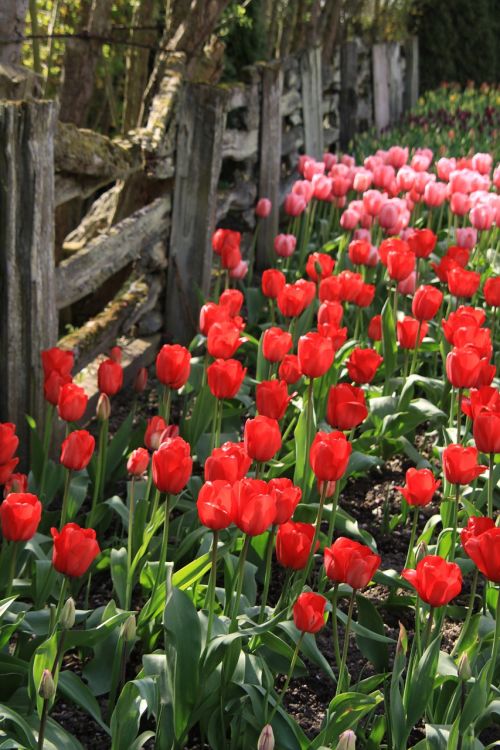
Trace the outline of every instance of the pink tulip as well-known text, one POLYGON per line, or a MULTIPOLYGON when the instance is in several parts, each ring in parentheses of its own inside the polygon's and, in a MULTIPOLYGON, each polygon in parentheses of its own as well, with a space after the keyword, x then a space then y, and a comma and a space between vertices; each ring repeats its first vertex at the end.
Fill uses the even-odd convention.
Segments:
POLYGON ((294 193, 291 193, 286 196, 284 203, 284 209, 287 214, 294 217, 298 216, 303 213, 306 208, 307 204, 305 199, 301 196, 294 193))
POLYGON ((494 218, 494 213, 490 206, 479 204, 472 208, 469 215, 470 222, 475 229, 482 231, 491 229, 494 218))
POLYGON ((355 229, 360 220, 360 215, 355 211, 349 208, 347 208, 343 213, 340 219, 340 225, 343 229, 347 231, 351 231, 355 229))
POLYGON ((462 228, 456 228, 456 235, 455 239, 458 246, 470 250, 476 245, 477 241, 477 230, 472 227, 466 227, 462 228))
POLYGON ((272 208, 272 204, 270 200, 266 198, 261 198, 257 203, 255 210, 255 214, 260 218, 264 218, 268 217, 270 213, 272 208))
POLYGON ((428 207, 438 207, 442 205, 446 199, 447 187, 443 182, 430 182, 425 186, 424 193, 424 201, 428 207))
POLYGON ((477 170, 480 174, 484 175, 488 174, 491 170, 492 166, 492 158, 491 154, 487 153, 476 153, 472 158, 472 163, 473 169, 477 170))
POLYGON ((377 190, 369 190, 364 193, 363 198, 363 205, 366 213, 373 217, 377 216, 379 214, 383 204, 386 202, 387 198, 383 193, 381 193, 377 190))
POLYGON ((398 283, 397 289, 400 294, 407 295, 413 295, 415 291, 416 285, 416 273, 414 270, 409 276, 398 283))
POLYGON ((296 244, 296 236, 289 234, 280 234, 275 237, 274 242, 274 249, 277 255, 281 257, 287 258, 291 256, 295 250, 296 244))

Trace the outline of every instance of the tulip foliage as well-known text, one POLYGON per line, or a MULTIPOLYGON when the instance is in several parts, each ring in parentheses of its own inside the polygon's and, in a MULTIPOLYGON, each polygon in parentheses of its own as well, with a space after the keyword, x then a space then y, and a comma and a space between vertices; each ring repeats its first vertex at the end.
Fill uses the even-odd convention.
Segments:
MULTIPOLYGON (((74 354, 54 348, 41 352, 47 413, 41 426, 32 421, 31 466, 21 466, 15 424, 0 424, 1 533, 0 590, 0 747, 81 748, 65 723, 59 700, 67 701, 107 734, 112 750, 146 747, 169 750, 201 745, 218 749, 355 747, 388 750, 486 747, 500 706, 500 531, 497 527, 500 471, 500 401, 498 365, 500 170, 487 154, 436 160, 430 149, 394 146, 356 163, 351 156, 300 157, 298 178, 284 201, 283 229, 269 249, 272 267, 248 269, 246 239, 237 231, 219 227, 213 236, 213 286, 200 311, 199 331, 189 346, 175 342, 162 346, 151 372, 140 370, 129 392, 118 346, 99 365, 96 419, 88 423, 88 394, 73 378, 74 354), (329 696, 312 734, 289 703, 289 689, 310 672, 329 696), (377 510, 369 524, 361 513, 360 492, 374 487, 395 455, 405 470, 391 497, 377 497, 377 510), (121 425, 115 416, 121 398, 129 412, 121 425)), ((256 206, 256 227, 269 220, 271 206, 265 195, 256 206)))

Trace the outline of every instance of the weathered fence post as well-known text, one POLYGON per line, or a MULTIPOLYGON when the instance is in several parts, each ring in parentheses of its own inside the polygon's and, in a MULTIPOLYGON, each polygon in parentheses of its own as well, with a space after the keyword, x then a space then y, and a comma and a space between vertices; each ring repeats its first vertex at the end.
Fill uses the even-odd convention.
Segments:
POLYGON ((419 58, 418 37, 412 36, 405 41, 404 50, 406 64, 405 73, 405 81, 404 98, 403 102, 405 111, 415 106, 417 102, 419 93, 419 58))
POLYGON ((373 45, 372 52, 373 87, 375 128, 379 132, 390 124, 391 115, 390 108, 390 77, 387 51, 385 42, 373 45))
POLYGON ((302 102, 304 130, 305 153, 319 159, 323 156, 324 145, 323 134, 323 122, 322 109, 323 101, 322 78, 322 60, 321 47, 316 47, 303 53, 300 59, 302 102))
POLYGON ((264 269, 271 264, 274 238, 277 234, 279 225, 281 156, 282 134, 281 97, 283 82, 283 74, 281 63, 275 62, 261 66, 262 80, 260 129, 259 176, 259 197, 268 197, 272 203, 271 213, 261 224, 258 237, 256 253, 256 264, 259 269, 264 269))
POLYGON ((176 167, 169 257, 165 317, 165 332, 168 338, 183 343, 188 343, 197 330, 200 295, 205 297, 209 293, 212 264, 212 253, 211 238, 214 230, 218 179, 222 161, 222 142, 227 94, 223 89, 202 84, 189 84, 184 89, 178 123, 176 167))
POLYGON ((8 102, 0 102, 0 407, 0 421, 15 421, 20 439, 21 455, 26 457, 28 450, 28 426, 24 415, 29 414, 40 421, 43 413, 43 376, 40 357, 41 350, 55 344, 57 339, 57 320, 55 285, 54 250, 54 137, 57 111, 55 103, 47 101, 32 101, 8 102))
POLYGON ((341 85, 339 105, 340 132, 339 137, 341 150, 346 150, 356 131, 356 121, 357 101, 356 88, 357 80, 358 52, 357 43, 354 41, 350 41, 343 44, 341 48, 341 85))

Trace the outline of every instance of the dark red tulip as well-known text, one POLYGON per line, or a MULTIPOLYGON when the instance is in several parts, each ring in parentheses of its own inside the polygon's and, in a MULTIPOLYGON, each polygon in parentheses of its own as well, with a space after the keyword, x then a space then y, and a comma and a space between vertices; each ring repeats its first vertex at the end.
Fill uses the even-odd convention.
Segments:
POLYGON ((263 533, 274 521, 276 513, 276 504, 274 496, 270 492, 266 482, 254 479, 246 478, 237 482, 232 486, 231 505, 231 512, 232 520, 239 529, 250 536, 257 536, 263 533))
POLYGON ((459 566, 453 562, 448 562, 438 555, 428 555, 418 562, 415 569, 404 569, 402 575, 416 590, 419 597, 432 607, 440 607, 446 605, 460 593, 462 588, 462 576, 459 566))
POLYGON ((472 536, 464 542, 464 548, 467 554, 473 561, 481 573, 489 580, 495 583, 500 583, 500 528, 496 527, 487 530, 477 536, 472 536))
MULTIPOLYGON (((278 561, 283 567, 295 570, 301 570, 305 568, 307 564, 313 541, 315 529, 312 524, 301 523, 289 521, 283 524, 279 527, 276 539, 276 556, 278 561)), ((319 547, 319 540, 315 546, 315 552, 319 547)))
POLYGON ((334 356, 334 351, 330 339, 324 337, 320 334, 316 332, 311 332, 300 337, 298 344, 298 353, 299 365, 302 373, 308 377, 315 378, 323 376, 330 368, 333 362, 334 356))
POLYGON ((321 481, 335 481, 341 478, 344 474, 347 468, 352 450, 352 446, 347 440, 343 432, 335 431, 330 433, 322 432, 317 432, 310 449, 310 463, 315 476, 321 481))
POLYGON ((231 510, 232 506, 232 489, 231 484, 223 480, 216 480, 214 481, 208 481, 202 486, 198 495, 197 504, 198 515, 202 524, 214 531, 218 531, 226 528, 231 524, 232 520, 231 510))
POLYGON ((54 541, 52 561, 54 568, 59 572, 70 577, 79 577, 85 574, 94 560, 100 553, 99 545, 96 539, 96 533, 94 529, 81 527, 74 523, 67 523, 60 532, 55 528, 50 529, 54 541))
POLYGON ((272 327, 264 331, 262 338, 262 352, 265 359, 271 362, 281 362, 285 356, 292 348, 293 342, 291 334, 277 327, 272 327))
POLYGON ((243 478, 246 474, 250 467, 252 460, 248 455, 242 443, 225 442, 220 448, 215 448, 205 461, 204 470, 205 481, 223 480, 231 484, 243 478))
POLYGON ((364 588, 369 583, 381 562, 381 557, 373 552, 370 548, 363 544, 341 536, 335 541, 331 547, 326 547, 324 551, 324 563, 325 571, 329 579, 336 583, 346 583, 354 589, 364 588))
POLYGON ((381 315, 376 315, 372 317, 368 326, 368 337, 374 341, 380 341, 382 338, 382 320, 381 315))
POLYGON ((368 348, 365 349, 356 347, 352 352, 346 363, 349 376, 353 382, 360 384, 370 383, 373 379, 379 366, 383 362, 383 357, 377 353, 374 349, 368 348))
POLYGON ((234 398, 238 392, 244 379, 247 370, 242 365, 238 360, 232 359, 216 359, 207 369, 207 380, 211 393, 218 399, 226 399, 234 398))
POLYGON ((95 439, 87 430, 77 430, 70 433, 63 442, 61 447, 60 462, 65 468, 75 471, 79 471, 85 468, 89 463, 95 450, 95 439))
POLYGON ((274 379, 276 380, 263 381, 256 386, 256 405, 258 413, 278 421, 282 419, 289 404, 290 398, 286 381, 274 379))
POLYGON ((341 384, 331 387, 329 392, 326 417, 328 422, 331 426, 340 430, 350 430, 362 423, 366 418, 368 414, 364 393, 362 389, 342 382, 341 384))
POLYGON ((295 626, 299 631, 313 634, 319 632, 325 624, 324 615, 326 600, 322 595, 311 592, 301 593, 293 607, 293 617, 295 626))
POLYGON ((184 386, 189 377, 191 356, 188 349, 175 343, 174 345, 164 345, 158 354, 156 360, 156 372, 158 380, 164 385, 174 390, 177 390, 184 386))
POLYGON ((178 437, 168 439, 160 445, 157 451, 153 454, 152 463, 152 473, 154 484, 160 492, 171 494, 178 494, 184 489, 191 476, 193 462, 190 453, 190 448, 189 443, 178 437))
POLYGON ((282 443, 281 434, 278 422, 265 416, 258 416, 246 421, 244 431, 244 443, 246 451, 251 458, 259 462, 267 462, 276 455, 280 449, 282 443))
POLYGON ((16 542, 29 540, 34 536, 38 528, 41 518, 42 506, 37 496, 30 493, 24 493, 10 492, 0 506, 0 518, 2 533, 5 539, 16 542))
POLYGON ((301 499, 302 493, 301 489, 293 484, 292 480, 288 478, 279 478, 275 479, 271 479, 268 484, 269 490, 275 499, 276 505, 276 515, 273 523, 280 525, 285 523, 290 520, 295 510, 301 499))
POLYGON ((428 469, 421 469, 409 468, 406 473, 406 483, 404 487, 398 486, 396 487, 404 497, 409 505, 414 506, 425 506, 431 502, 437 489, 441 484, 440 480, 436 480, 432 472, 428 469))
POLYGON ((88 402, 88 398, 83 388, 73 383, 67 383, 61 387, 58 398, 58 412, 61 419, 68 422, 75 422, 81 419, 85 413, 88 402))

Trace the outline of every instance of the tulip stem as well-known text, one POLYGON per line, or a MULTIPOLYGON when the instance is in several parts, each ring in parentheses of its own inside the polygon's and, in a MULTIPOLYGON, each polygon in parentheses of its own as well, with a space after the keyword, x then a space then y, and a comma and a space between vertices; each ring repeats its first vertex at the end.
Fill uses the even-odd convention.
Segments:
POLYGON ((419 507, 415 505, 414 512, 412 523, 411 532, 408 550, 404 568, 410 567, 414 559, 413 550, 414 547, 418 523, 419 507))
POLYGON ((48 699, 44 699, 43 704, 42 711, 39 728, 38 739, 37 750, 43 750, 44 744, 45 732, 49 709, 49 705, 50 701, 48 699))
POLYGON ((10 596, 13 588, 13 584, 15 576, 16 570, 17 557, 18 549, 18 544, 13 540, 11 550, 10 561, 9 576, 7 588, 5 596, 8 597, 10 596))
POLYGON ((331 602, 332 606, 332 624, 333 646, 335 658, 336 665, 338 670, 340 670, 341 660, 338 632, 337 616, 336 611, 337 608, 339 583, 336 582, 334 585, 332 598, 331 602))
POLYGON ((274 706, 268 721, 267 723, 271 724, 274 717, 277 711, 280 707, 282 703, 292 677, 299 654, 301 646, 305 633, 302 631, 299 637, 292 657, 288 674, 283 687, 274 706))
POLYGON ((429 644, 431 639, 433 622, 434 616, 435 608, 431 606, 429 612, 429 614, 425 633, 424 638, 423 651, 427 648, 429 644))
POLYGON ((460 485, 458 484, 456 485, 455 498, 453 504, 452 527, 452 536, 450 554, 450 561, 454 561, 455 557, 457 538, 458 514, 460 495, 460 485))
MULTIPOLYGON (((281 612, 281 608, 284 602, 286 606, 286 600, 288 596, 291 581, 294 570, 287 568, 285 574, 280 596, 274 610, 275 614, 281 612)), ((286 610, 287 606, 283 609, 286 610)))
POLYGON ((309 455, 312 439, 313 406, 314 394, 314 382, 313 378, 310 378, 308 386, 306 409, 306 442, 304 454, 305 458, 304 464, 303 485, 302 490, 304 499, 307 497, 307 493, 309 473, 309 455))
POLYGON ((162 392, 162 399, 161 406, 160 415, 164 420, 168 427, 170 416, 172 396, 172 389, 164 385, 162 392))
POLYGON ((461 405, 463 389, 459 387, 457 397, 457 439, 456 441, 459 445, 461 441, 461 405))
POLYGON ((207 589, 206 604, 208 611, 208 618, 206 644, 208 647, 211 637, 214 616, 215 600, 216 575, 217 561, 218 539, 218 530, 214 530, 211 554, 211 566, 208 585, 207 589))
POLYGON ((273 524, 268 537, 266 551, 266 562, 264 582, 259 619, 259 624, 263 622, 270 584, 271 576, 271 569, 274 545, 277 529, 277 525, 273 524))
POLYGON ((496 592, 498 593, 496 612, 496 623, 493 641, 491 661, 490 663, 488 679, 489 689, 491 690, 494 677, 496 664, 500 646, 500 589, 496 592))
POLYGON ((53 420, 55 408, 52 404, 48 403, 46 405, 44 426, 43 439, 43 459, 39 491, 40 498, 43 504, 44 499, 46 480, 49 456, 49 452, 52 433, 53 420))
POLYGON ((101 422, 98 441, 99 441, 97 463, 95 479, 92 500, 91 508, 88 521, 88 527, 93 528, 97 504, 101 498, 105 480, 105 470, 109 421, 105 418, 101 422))
POLYGON ((231 623, 229 632, 234 632, 239 609, 239 604, 241 596, 243 584, 245 563, 251 539, 250 535, 246 534, 245 537, 243 546, 240 553, 237 574, 237 586, 235 598, 231 605, 231 623))
POLYGON ((420 345, 420 338, 422 325, 422 321, 419 319, 416 338, 415 345, 412 358, 410 370, 410 375, 413 375, 415 371, 417 362, 417 358, 420 345))
POLYGON ((69 493, 71 478, 71 470, 66 468, 65 472, 64 489, 62 505, 60 524, 61 530, 66 523, 68 512, 69 493))
POLYGON ((133 552, 132 547, 135 504, 134 492, 135 486, 135 479, 132 477, 130 489, 129 502, 129 515, 128 528, 127 551, 127 578, 125 600, 125 609, 130 610, 132 588, 133 574, 131 569, 132 565, 132 556, 133 552))
POLYGON ((474 574, 467 608, 467 612, 460 635, 453 648, 450 655, 453 657, 458 650, 465 636, 471 619, 473 614, 476 593, 479 575, 479 571, 476 567, 474 574))
POLYGON ((67 589, 68 589, 68 580, 66 576, 64 576, 61 588, 57 605, 55 610, 52 629, 51 630, 51 636, 56 632, 62 608, 65 602, 67 589))
POLYGON ((314 534, 310 549, 306 566, 305 566, 303 575, 301 580, 300 589, 301 590, 307 580, 310 573, 317 543, 320 531, 320 527, 323 514, 324 504, 326 499, 327 487, 327 482, 324 481, 321 488, 320 500, 314 534))
POLYGON ((339 495, 340 495, 340 479, 335 482, 335 488, 332 502, 332 506, 329 525, 328 532, 327 542, 327 546, 331 546, 332 544, 335 527, 336 516, 337 512, 339 495))
POLYGON ((347 655, 349 643, 349 637, 352 620, 353 610, 356 594, 356 589, 353 589, 349 603, 348 616, 345 631, 344 642, 339 673, 336 691, 336 695, 342 692, 342 687, 346 670, 347 655))
POLYGON ((494 512, 493 503, 493 494, 494 484, 493 480, 494 468, 494 454, 492 451, 489 455, 489 467, 488 490, 488 500, 487 498, 488 517, 493 518, 493 510, 494 512))

